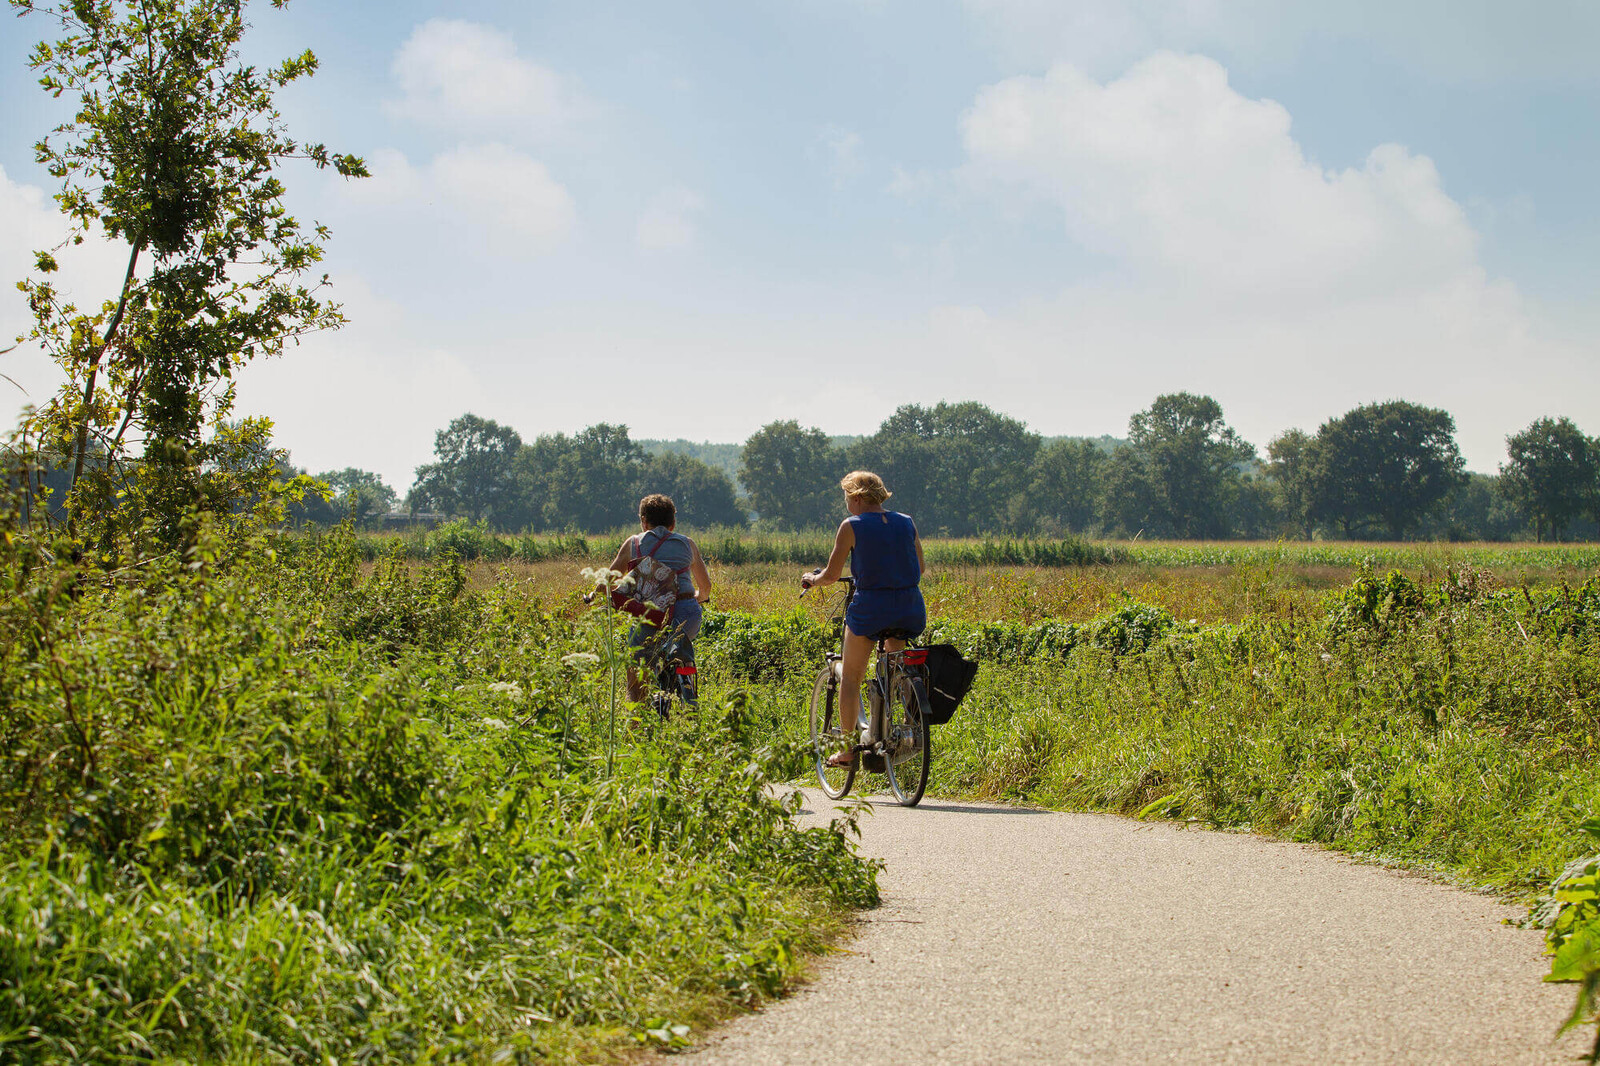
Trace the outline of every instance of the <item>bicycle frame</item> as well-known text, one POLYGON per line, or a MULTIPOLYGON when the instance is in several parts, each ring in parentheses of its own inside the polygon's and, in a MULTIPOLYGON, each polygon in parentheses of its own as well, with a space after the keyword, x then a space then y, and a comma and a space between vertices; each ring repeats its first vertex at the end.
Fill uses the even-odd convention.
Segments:
POLYGON ((697 708, 697 668, 693 662, 685 660, 680 651, 679 636, 661 640, 651 653, 637 655, 638 668, 643 676, 653 678, 658 691, 649 694, 649 701, 661 718, 668 719, 672 700, 675 697, 689 708, 697 708))
MULTIPOLYGON (((903 699, 916 699, 919 713, 925 720, 929 713, 926 691, 926 649, 904 648, 897 651, 886 650, 886 638, 876 641, 874 671, 865 684, 865 700, 858 713, 857 730, 859 741, 851 747, 860 758, 872 760, 865 765, 867 769, 880 773, 884 767, 872 764, 885 759, 900 761, 912 751, 906 738, 886 736, 886 709, 893 693, 903 699)), ((843 679, 842 672, 845 630, 842 625, 839 651, 827 653, 825 659, 831 668, 830 687, 836 692, 842 690, 843 679)), ((840 577, 848 589, 843 608, 846 614, 855 594, 855 580, 850 577, 840 577)))

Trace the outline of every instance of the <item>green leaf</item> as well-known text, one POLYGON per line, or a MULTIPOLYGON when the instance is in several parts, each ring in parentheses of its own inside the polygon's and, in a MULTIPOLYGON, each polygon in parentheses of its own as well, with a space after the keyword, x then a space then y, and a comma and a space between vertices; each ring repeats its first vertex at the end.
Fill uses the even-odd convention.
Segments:
POLYGON ((1596 922, 1577 930, 1555 954, 1552 960, 1551 972, 1543 979, 1548 982, 1567 982, 1582 981, 1592 974, 1600 972, 1600 922, 1596 922))

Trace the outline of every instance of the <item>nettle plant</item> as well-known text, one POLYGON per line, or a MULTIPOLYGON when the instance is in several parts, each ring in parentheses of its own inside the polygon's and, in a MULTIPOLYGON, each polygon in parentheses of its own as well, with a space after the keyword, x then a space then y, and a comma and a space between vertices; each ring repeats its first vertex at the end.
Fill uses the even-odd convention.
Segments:
POLYGON ((258 356, 279 353, 288 339, 343 324, 339 308, 324 297, 327 275, 308 279, 329 235, 324 226, 304 227, 287 211, 277 170, 287 160, 303 160, 351 178, 367 175, 362 159, 291 139, 274 101, 275 91, 314 72, 318 62, 310 50, 267 70, 241 62, 246 0, 9 0, 17 12, 54 22, 60 35, 37 44, 29 61, 46 93, 76 98, 76 112, 36 144, 36 158, 62 185, 55 197, 69 224, 62 244, 36 253, 34 275, 21 283, 35 320, 24 341, 43 347, 67 378, 60 394, 32 414, 27 427, 40 453, 72 471, 64 510, 72 531, 90 542, 141 525, 169 543, 180 538, 185 514, 229 508, 241 493, 270 488, 273 465, 266 420, 229 421, 233 372, 258 356), (80 307, 56 288, 57 254, 88 239, 124 245, 127 263, 120 287, 95 309, 80 307))

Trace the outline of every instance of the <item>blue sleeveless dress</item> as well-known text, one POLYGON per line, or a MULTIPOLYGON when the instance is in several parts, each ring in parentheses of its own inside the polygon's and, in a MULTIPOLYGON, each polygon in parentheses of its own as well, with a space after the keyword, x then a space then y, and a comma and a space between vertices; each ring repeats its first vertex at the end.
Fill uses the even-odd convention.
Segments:
POLYGON ((851 632, 863 636, 872 636, 886 629, 899 629, 918 635, 926 626, 926 608, 919 586, 921 571, 915 548, 916 528, 911 518, 901 512, 867 512, 849 518, 855 537, 855 546, 851 556, 851 572, 857 583, 856 594, 847 611, 846 622, 851 632))

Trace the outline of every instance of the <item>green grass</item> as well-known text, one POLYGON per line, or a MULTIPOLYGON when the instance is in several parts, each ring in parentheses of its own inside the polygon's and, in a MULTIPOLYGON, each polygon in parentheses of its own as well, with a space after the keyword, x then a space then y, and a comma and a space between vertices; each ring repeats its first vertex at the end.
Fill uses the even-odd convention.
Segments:
MULTIPOLYGON (((191 556, 105 576, 49 562, 12 529, 0 550, 0 904, 0 1057, 16 1062, 599 1061, 647 1044, 673 1045, 723 1012, 776 995, 839 928, 840 915, 876 900, 875 868, 852 854, 847 825, 804 830, 764 786, 803 773, 804 702, 814 668, 837 635, 820 603, 774 613, 710 612, 700 647, 705 697, 701 714, 658 725, 613 712, 615 641, 598 612, 571 614, 571 594, 517 578, 474 590, 451 537, 487 537, 463 527, 409 542, 339 534, 249 543, 210 535, 191 556)), ((936 732, 933 791, 1242 827, 1384 857, 1529 899, 1591 847, 1581 828, 1600 808, 1600 585, 1551 581, 1587 564, 1586 547, 1152 544, 1119 547, 1243 604, 1236 623, 1195 623, 1162 607, 1116 598, 1096 617, 984 617, 1031 590, 979 562, 940 575, 975 589, 933 632, 986 662, 977 687, 953 723, 936 732), (1285 569, 1348 566, 1361 576, 1316 603, 1263 610, 1285 569), (1537 586, 1505 588, 1475 568, 1490 565, 1546 575, 1537 586), (1236 566, 1247 580, 1204 584, 1212 566, 1236 566), (1403 565, 1413 576, 1361 568, 1381 558, 1403 565)), ((825 537, 706 537, 708 550, 818 559, 825 537)), ((488 538, 557 560, 603 561, 604 546, 581 538, 488 538)), ((929 544, 954 560, 1056 549, 961 541, 929 544)), ((1563 973, 1585 975, 1588 918, 1569 921, 1563 973)), ((774 570, 778 603, 793 604, 792 575, 774 570)))
MULTIPOLYGON (((1600 544, 1576 544, 1404 542, 1103 541, 996 537, 992 538, 931 538, 924 542, 927 561, 933 567, 1025 566, 1030 567, 1134 566, 1163 568, 1263 566, 1322 567, 1351 571, 1394 568, 1438 572, 1447 567, 1473 566, 1519 574, 1525 571, 1579 571, 1600 569, 1600 544)), ((431 560, 450 554, 461 559, 532 563, 555 559, 594 560, 610 554, 631 529, 604 535, 558 534, 500 534, 458 520, 436 530, 394 534, 360 534, 357 543, 368 562, 397 550, 412 560, 431 560)), ((833 535, 820 531, 789 534, 715 529, 692 531, 709 562, 732 566, 758 563, 813 565, 827 558, 833 535)))
MULTIPOLYGON (((934 620, 929 639, 950 642, 985 664, 977 687, 953 724, 938 730, 933 787, 951 794, 1032 802, 1059 807, 1168 815, 1279 834, 1427 866, 1506 893, 1540 889, 1587 845, 1581 824, 1600 809, 1600 582, 1528 592, 1497 587, 1468 570, 1445 582, 1418 582, 1399 573, 1367 576, 1327 597, 1321 611, 1201 626, 1131 601, 1087 623, 934 620)), ((713 615, 704 641, 709 669, 730 679, 779 685, 771 700, 785 709, 775 725, 787 737, 801 734, 809 670, 835 633, 824 619, 797 611, 780 616, 713 615)))
POLYGON ((673 1044, 723 1011, 777 994, 839 927, 843 913, 876 900, 875 867, 853 856, 843 826, 804 830, 764 785, 794 773, 794 751, 748 737, 737 709, 709 705, 699 719, 643 728, 613 715, 606 629, 556 618, 513 589, 469 592, 457 563, 418 567, 392 558, 362 579, 355 544, 337 536, 276 559, 269 544, 237 548, 209 538, 193 556, 122 574, 118 583, 48 564, 13 534, 0 547, 0 943, 0 1059, 25 1064, 80 1062, 597 1061, 643 1043, 673 1044))

